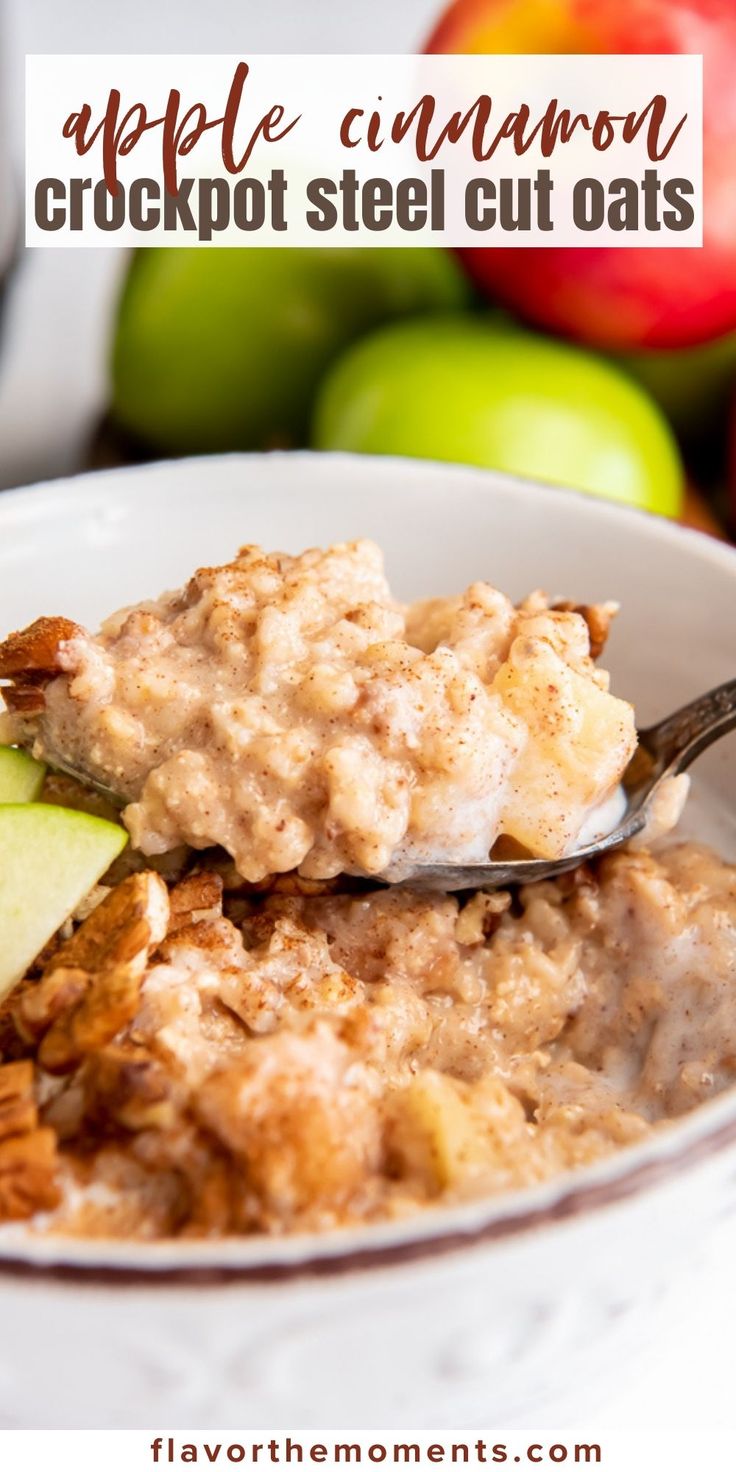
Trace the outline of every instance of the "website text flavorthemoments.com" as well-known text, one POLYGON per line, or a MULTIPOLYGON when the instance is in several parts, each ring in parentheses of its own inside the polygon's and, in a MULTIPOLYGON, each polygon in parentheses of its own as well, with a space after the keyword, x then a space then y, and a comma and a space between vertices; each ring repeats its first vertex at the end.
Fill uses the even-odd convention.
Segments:
POLYGON ((0 1431, 0 1466, 16 1472, 112 1472, 154 1472, 191 1467, 261 1469, 284 1467, 302 1469, 321 1467, 333 1472, 375 1468, 408 1469, 425 1472, 440 1466, 448 1469, 507 1468, 600 1468, 604 1472, 650 1472, 659 1467, 671 1472, 692 1472, 695 1467, 713 1469, 732 1465, 732 1432, 724 1431, 683 1433, 677 1429, 633 1432, 597 1428, 574 1431, 568 1429, 508 1430, 298 1430, 122 1431, 0 1431))

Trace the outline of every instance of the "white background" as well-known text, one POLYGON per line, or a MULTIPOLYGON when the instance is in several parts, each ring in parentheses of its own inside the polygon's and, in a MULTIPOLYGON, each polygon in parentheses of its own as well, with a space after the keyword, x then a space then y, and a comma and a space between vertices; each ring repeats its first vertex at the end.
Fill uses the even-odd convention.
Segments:
MULTIPOLYGON (((23 59, 25 52, 191 51, 196 52, 306 52, 410 51, 419 47, 438 9, 433 0, 124 0, 6 0, 4 44, 5 101, 12 101, 15 120, 12 139, 19 176, 22 157, 23 59)), ((0 486, 66 471, 78 464, 87 431, 105 401, 104 369, 107 325, 123 258, 119 251, 38 251, 21 259, 10 299, 0 353, 0 486)), ((666 1326, 633 1384, 622 1391, 612 1384, 609 1400, 596 1421, 601 1428, 723 1428, 736 1426, 733 1374, 736 1294, 736 1254, 731 1234, 724 1229, 685 1282, 673 1285, 666 1326)), ((701 1466, 712 1465, 704 1454, 701 1466)))

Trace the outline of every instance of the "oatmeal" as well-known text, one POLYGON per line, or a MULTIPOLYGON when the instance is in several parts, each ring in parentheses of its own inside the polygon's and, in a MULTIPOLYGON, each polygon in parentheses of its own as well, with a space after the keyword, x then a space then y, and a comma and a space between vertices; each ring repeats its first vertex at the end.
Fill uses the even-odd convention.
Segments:
POLYGON ((486 583, 474 583, 463 595, 402 607, 389 592, 378 547, 362 540, 293 557, 246 546, 228 566, 198 570, 186 588, 114 615, 95 637, 65 620, 44 620, 0 646, 0 674, 12 715, 5 739, 34 742, 37 755, 70 763, 127 800, 124 819, 136 847, 150 856, 181 846, 224 846, 249 882, 292 869, 319 879, 344 873, 375 875, 414 861, 483 862, 501 835, 539 856, 557 858, 573 843, 591 813, 613 792, 637 742, 632 707, 609 693, 608 677, 592 660, 604 643, 613 605, 577 610, 570 604, 553 607, 538 593, 518 607, 486 583))
POLYGON ((397 890, 319 893, 320 885, 292 879, 264 894, 229 888, 232 870, 196 872, 168 885, 149 871, 128 875, 7 1000, 0 1023, 0 1218, 29 1217, 40 1231, 145 1237, 322 1229, 403 1215, 432 1203, 458 1201, 524 1186, 610 1155, 736 1081, 736 869, 700 847, 682 843, 660 854, 624 851, 552 883, 458 900, 397 890))
MULTIPOLYGON (((606 1157, 736 1082, 736 868, 692 842, 649 849, 679 819, 688 779, 670 782, 640 843, 551 881, 518 890, 448 896, 377 887, 374 876, 415 861, 482 862, 499 841, 548 858, 563 855, 612 802, 637 740, 631 706, 610 694, 606 672, 597 667, 615 605, 580 607, 533 594, 517 607, 488 584, 405 607, 393 600, 376 546, 359 541, 293 557, 246 547, 230 565, 197 571, 187 587, 114 615, 95 636, 63 618, 45 618, 0 644, 0 673, 7 710, 1 734, 121 795, 132 841, 0 1005, 0 1222, 27 1221, 34 1231, 147 1239, 332 1229, 524 1187, 606 1157)), ((116 819, 101 796, 58 772, 46 775, 42 800, 116 819)))

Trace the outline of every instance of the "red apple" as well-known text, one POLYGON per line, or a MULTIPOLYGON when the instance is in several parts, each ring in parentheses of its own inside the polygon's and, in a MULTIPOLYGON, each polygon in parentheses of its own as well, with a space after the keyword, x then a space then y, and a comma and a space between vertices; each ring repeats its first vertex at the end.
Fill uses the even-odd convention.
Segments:
POLYGON ((707 533, 721 540, 727 540, 724 528, 714 514, 708 501, 692 483, 688 482, 686 486, 683 506, 680 518, 681 524, 687 527, 707 533))
POLYGON ((729 520, 730 531, 736 541, 736 398, 734 398, 731 410, 728 455, 729 520))
POLYGON ((473 53, 505 52, 702 53, 704 60, 704 244, 702 248, 466 248, 462 254, 472 276, 484 291, 510 305, 535 322, 600 346, 613 348, 676 347, 701 342, 735 328, 736 324, 736 0, 454 0, 435 28, 426 48, 434 52, 473 53))

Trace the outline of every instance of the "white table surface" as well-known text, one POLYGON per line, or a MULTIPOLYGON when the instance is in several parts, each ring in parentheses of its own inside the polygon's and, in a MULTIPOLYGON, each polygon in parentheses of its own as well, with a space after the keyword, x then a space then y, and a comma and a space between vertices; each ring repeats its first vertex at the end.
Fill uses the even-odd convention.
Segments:
MULTIPOLYGON (((102 0, 5 0, 4 95, 14 119, 10 134, 19 177, 22 166, 23 55, 27 52, 149 52, 408 51, 418 47, 437 9, 431 0, 282 0, 154 0, 128 0, 125 6, 102 0)), ((0 356, 0 488, 74 471, 81 463, 89 431, 106 400, 105 368, 109 323, 124 257, 118 250, 22 251, 8 300, 0 356)), ((731 1233, 724 1227, 682 1284, 674 1285, 665 1324, 634 1384, 612 1395, 596 1418, 596 1426, 631 1430, 666 1426, 689 1430, 736 1426, 732 1369, 736 1296, 736 1254, 731 1233)))

